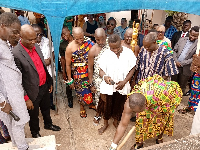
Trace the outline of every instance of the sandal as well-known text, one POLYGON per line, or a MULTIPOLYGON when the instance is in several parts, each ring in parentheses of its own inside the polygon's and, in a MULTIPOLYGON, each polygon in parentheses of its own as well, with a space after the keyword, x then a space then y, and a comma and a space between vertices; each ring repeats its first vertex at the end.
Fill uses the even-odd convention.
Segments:
POLYGON ((86 111, 84 110, 82 111, 80 111, 80 117, 82 118, 86 118, 87 116, 86 111))
POLYGON ((95 115, 94 120, 93 123, 95 123, 93 124, 97 126, 98 125, 101 118, 101 116, 97 116, 97 118, 95 115), (94 122, 95 120, 96 121, 98 122, 96 123, 94 122))
POLYGON ((94 105, 89 105, 89 109, 92 109, 96 111, 96 106, 94 105))
POLYGON ((131 148, 130 150, 136 150, 142 148, 143 148, 143 144, 138 146, 136 145, 138 144, 134 144, 131 148))
POLYGON ((187 108, 179 109, 178 112, 184 114, 185 114, 192 111, 191 110, 189 107, 185 107, 187 108))
POLYGON ((156 139, 156 144, 164 143, 163 142, 163 138, 159 139, 156 139))

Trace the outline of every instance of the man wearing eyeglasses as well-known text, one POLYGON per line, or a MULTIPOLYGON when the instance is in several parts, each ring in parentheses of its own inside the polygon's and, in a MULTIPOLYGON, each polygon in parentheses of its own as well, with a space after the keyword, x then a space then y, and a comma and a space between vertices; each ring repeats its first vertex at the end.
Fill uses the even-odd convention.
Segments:
POLYGON ((52 79, 48 71, 47 70, 43 55, 39 47, 36 43, 37 37, 37 35, 33 28, 29 25, 23 25, 21 28, 21 34, 20 32, 21 39, 18 45, 13 49, 13 53, 15 60, 15 62, 19 70, 21 71, 22 75, 22 84, 24 88, 25 93, 24 96, 29 114, 30 118, 29 124, 31 132, 33 138, 36 138, 41 137, 40 133, 39 120, 38 115, 39 117, 39 107, 40 109, 43 117, 44 123, 44 128, 48 130, 59 131, 61 130, 61 128, 57 126, 52 124, 52 120, 50 114, 50 98, 49 93, 53 92, 52 91, 52 79))
MULTIPOLYGON (((11 50, 6 43, 9 38, 12 34, 12 36, 18 35, 21 29, 21 25, 19 20, 18 19, 15 14, 10 13, 6 12, 0 15, 0 118, 4 123, 7 127, 10 135, 11 136, 12 144, 13 146, 17 146, 18 150, 26 150, 28 149, 28 145, 25 139, 24 127, 27 122, 29 121, 29 117, 26 105, 24 99, 24 91, 22 87, 22 75, 21 73, 15 64, 13 56, 11 50), (12 118, 11 118, 9 114, 11 109, 20 119, 19 121, 16 121, 12 118)), ((3 138, 0 134, 0 143, 5 143, 6 141, 5 137, 3 138)))
POLYGON ((108 37, 113 34, 118 34, 120 37, 120 32, 116 30, 114 30, 116 26, 116 20, 112 17, 110 17, 107 22, 106 31, 105 30, 106 34, 107 38, 108 37))
MULTIPOLYGON (((44 57, 44 60, 48 71, 52 78, 52 71, 51 60, 51 56, 50 52, 51 53, 49 45, 49 39, 45 37, 44 36, 42 29, 39 25, 35 24, 32 25, 33 28, 36 33, 37 37, 36 42, 39 46, 41 50, 44 57)), ((54 92, 50 93, 51 105, 51 109, 54 110, 55 110, 55 105, 53 103, 53 93, 54 92)), ((54 49, 52 46, 52 55, 54 59, 54 49)), ((55 71, 54 73, 55 68, 53 68, 53 75, 55 75, 55 71)))

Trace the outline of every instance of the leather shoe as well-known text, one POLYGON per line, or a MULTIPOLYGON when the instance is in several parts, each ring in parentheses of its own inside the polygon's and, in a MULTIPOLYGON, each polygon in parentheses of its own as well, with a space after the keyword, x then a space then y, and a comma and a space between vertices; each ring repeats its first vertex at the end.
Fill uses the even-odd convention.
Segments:
POLYGON ((52 124, 50 125, 46 125, 45 124, 44 129, 55 131, 60 131, 62 129, 60 127, 52 124))
POLYGON ((33 139, 34 138, 38 138, 42 136, 38 133, 34 134, 32 134, 33 139))

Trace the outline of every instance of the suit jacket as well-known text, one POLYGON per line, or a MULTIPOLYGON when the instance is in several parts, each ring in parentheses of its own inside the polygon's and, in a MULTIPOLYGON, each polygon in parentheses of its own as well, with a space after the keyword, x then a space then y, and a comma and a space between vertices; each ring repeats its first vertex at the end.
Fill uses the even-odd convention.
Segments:
MULTIPOLYGON (((192 62, 192 58, 195 53, 196 53, 197 45, 198 40, 196 40, 192 45, 188 51, 187 53, 184 61, 180 62, 183 67, 183 74, 187 76, 189 76, 193 73, 190 71, 190 67, 192 62)), ((182 50, 183 50, 186 43, 189 38, 187 37, 183 37, 185 38, 180 38, 180 39, 176 44, 173 50, 174 50, 173 56, 176 63, 177 61, 178 63, 178 59, 182 52, 182 50)))
MULTIPOLYGON (((173 49, 176 44, 181 37, 182 31, 179 31, 173 34, 171 42, 172 48, 173 49)), ((189 37, 189 32, 188 32, 185 37, 189 37)))
MULTIPOLYGON (((25 95, 27 94, 31 101, 32 99, 33 103, 36 99, 38 95, 39 91, 39 76, 35 66, 31 58, 24 48, 22 46, 19 42, 18 45, 13 49, 13 53, 16 65, 18 67, 22 74, 22 82, 25 92, 24 96, 25 95)), ((35 43, 36 51, 42 61, 46 74, 46 83, 47 81, 49 88, 52 84, 52 79, 50 75, 47 70, 44 60, 43 55, 38 45, 36 44, 35 43)))
MULTIPOLYGON (((24 97, 24 91, 22 85, 22 75, 20 71, 15 64, 14 58, 12 54, 5 41, 2 41, 0 38, 0 103, 4 102, 5 100, 11 104, 12 110, 16 115, 20 117, 20 120, 18 121, 13 121, 14 125, 22 125, 29 121, 29 116, 25 102, 24 97)), ((0 110, 0 117, 1 119, 6 125, 11 124, 11 120, 9 115, 0 110)))

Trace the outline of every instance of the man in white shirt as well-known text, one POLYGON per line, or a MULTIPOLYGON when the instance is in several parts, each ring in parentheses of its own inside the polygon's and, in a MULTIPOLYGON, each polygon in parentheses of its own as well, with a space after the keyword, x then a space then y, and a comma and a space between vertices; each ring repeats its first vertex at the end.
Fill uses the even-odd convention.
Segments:
POLYGON ((108 41, 110 49, 107 50, 103 53, 98 62, 99 63, 100 71, 99 73, 103 80, 101 83, 100 88, 100 95, 98 107, 98 111, 99 109, 103 115, 104 121, 104 126, 99 129, 99 134, 101 134, 107 129, 108 125, 108 120, 112 117, 114 120, 113 125, 117 128, 119 122, 121 118, 122 112, 124 108, 124 104, 126 100, 127 95, 130 91, 131 89, 129 81, 134 72, 134 67, 136 64, 136 58, 132 50, 128 48, 121 46, 121 40, 119 36, 120 35, 114 34, 109 37, 108 41))
MULTIPOLYGON (((41 50, 44 57, 44 60, 48 71, 52 78, 52 72, 51 61, 51 57, 49 43, 49 39, 43 36, 44 35, 42 29, 39 25, 35 24, 32 25, 32 26, 34 30, 36 33, 37 37, 36 42, 39 46, 41 50)), ((55 105, 53 103, 53 93, 54 92, 50 93, 51 105, 51 109, 54 110, 55 110, 55 105)), ((54 58, 54 52, 53 54, 54 50, 52 46, 52 55, 54 58)), ((54 67, 53 73, 55 76, 55 69, 54 67)))

